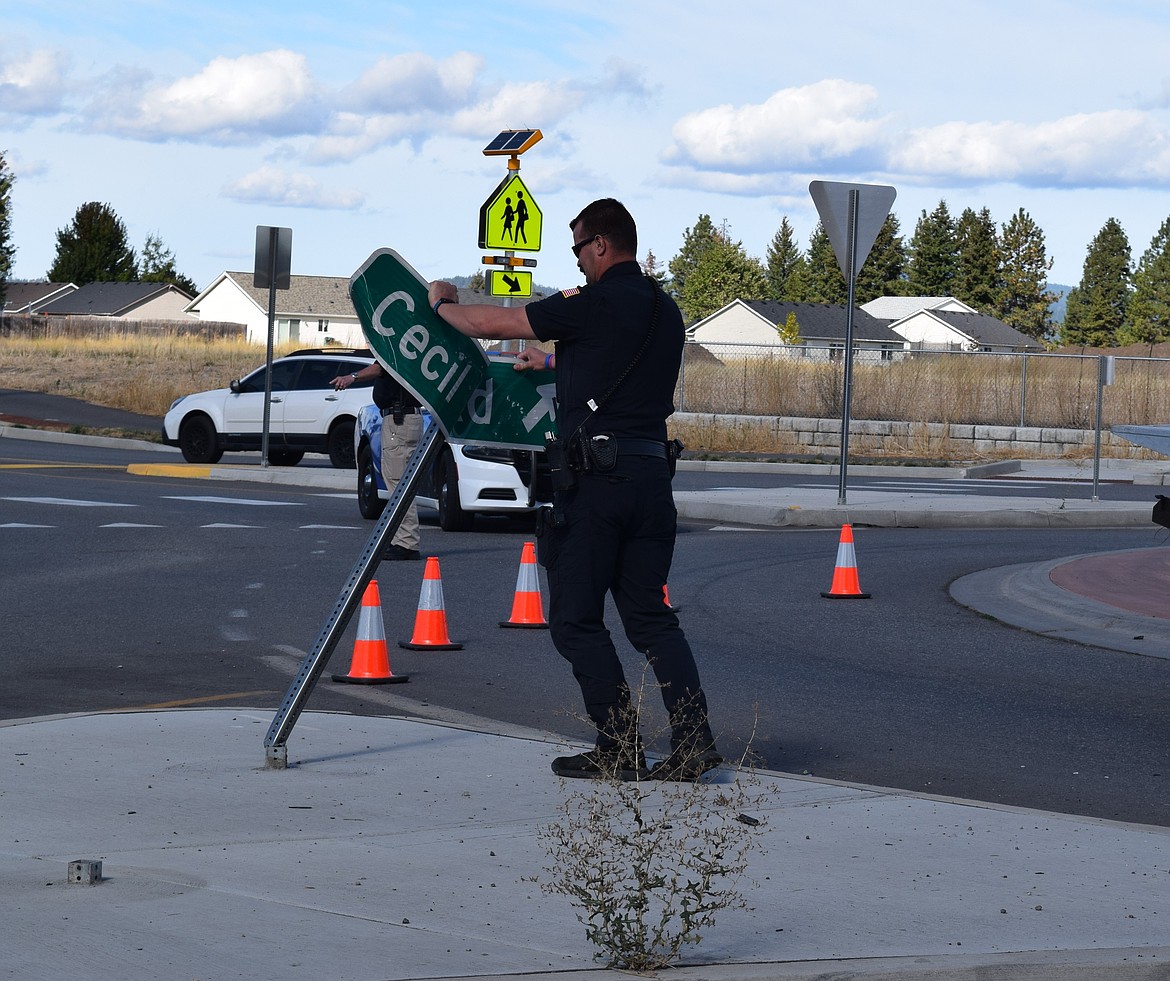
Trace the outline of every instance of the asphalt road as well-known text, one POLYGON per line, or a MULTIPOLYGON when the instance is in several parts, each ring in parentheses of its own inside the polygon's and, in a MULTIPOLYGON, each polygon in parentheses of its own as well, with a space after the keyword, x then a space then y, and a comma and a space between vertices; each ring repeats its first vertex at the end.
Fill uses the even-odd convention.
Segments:
MULTIPOLYGON (((1170 825, 1170 731, 1165 723, 1170 696, 1170 663, 1038 637, 975 614, 950 601, 946 585, 959 576, 988 567, 1150 544, 1155 531, 856 530, 859 577, 871 601, 823 600, 832 575, 837 535, 832 531, 735 529, 693 524, 683 527, 669 589, 700 661, 720 743, 731 753, 749 746, 772 768, 833 778, 1130 821, 1170 825)), ((121 452, 0 440, 0 570, 6 637, 0 718, 149 706, 212 704, 275 707, 318 634, 371 530, 350 497, 291 487, 129 476, 121 452)), ((584 738, 573 682, 544 632, 499 629, 510 608, 525 524, 481 521, 476 532, 452 535, 424 525, 424 550, 440 557, 449 631, 466 646, 459 652, 409 652, 393 643, 411 633, 422 571, 420 563, 384 563, 378 574, 394 672, 410 674, 410 683, 380 690, 321 682, 309 707, 365 713, 470 714, 584 738)), ((353 624, 328 670, 347 667, 353 624)), ((664 722, 654 692, 648 693, 647 728, 664 722)), ((631 678, 640 677, 640 657, 622 646, 631 678)))

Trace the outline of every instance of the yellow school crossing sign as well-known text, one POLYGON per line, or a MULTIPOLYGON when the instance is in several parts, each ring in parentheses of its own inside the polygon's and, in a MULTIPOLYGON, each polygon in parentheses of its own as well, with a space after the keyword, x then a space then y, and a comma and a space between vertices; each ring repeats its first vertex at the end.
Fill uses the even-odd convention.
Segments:
POLYGON ((484 249, 497 249, 521 251, 539 251, 541 246, 542 214, 539 207, 517 174, 509 174, 480 208, 479 235, 479 248, 484 249))

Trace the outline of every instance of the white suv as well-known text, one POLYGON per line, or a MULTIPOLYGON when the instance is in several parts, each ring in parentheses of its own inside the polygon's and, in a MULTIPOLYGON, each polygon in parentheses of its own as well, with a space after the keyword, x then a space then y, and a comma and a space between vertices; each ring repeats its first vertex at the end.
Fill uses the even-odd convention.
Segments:
MULTIPOLYGON (((472 528, 476 514, 515 515, 530 514, 551 499, 551 481, 544 452, 502 449, 469 444, 453 444, 445 442, 436 460, 421 478, 415 492, 418 504, 437 509, 440 527, 445 531, 466 531, 472 528)), ((357 492, 359 511, 367 520, 380 517, 389 496, 380 469, 382 413, 371 403, 360 410, 354 435, 357 464, 357 492)), ((430 420, 424 412, 424 424, 430 420)))
MULTIPOLYGON (((354 468, 354 428, 359 409, 370 401, 371 379, 351 386, 343 391, 335 391, 330 383, 337 375, 353 373, 375 361, 368 350, 330 348, 298 351, 273 361, 269 429, 269 462, 283 467, 298 464, 306 452, 327 453, 334 467, 354 468)), ((163 419, 163 443, 179 447, 185 460, 192 463, 216 463, 226 451, 254 451, 261 450, 266 370, 263 366, 224 388, 177 398, 163 419)))

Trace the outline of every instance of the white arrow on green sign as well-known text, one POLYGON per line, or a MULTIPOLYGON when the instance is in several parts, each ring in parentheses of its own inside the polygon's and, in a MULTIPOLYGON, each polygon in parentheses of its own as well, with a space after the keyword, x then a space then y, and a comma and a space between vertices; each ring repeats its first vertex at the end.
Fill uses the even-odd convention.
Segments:
POLYGON ((521 449, 543 448, 546 432, 556 432, 553 372, 514 370, 512 358, 489 358, 477 343, 449 326, 432 312, 427 299, 428 283, 394 250, 382 249, 374 252, 350 279, 350 295, 366 339, 377 360, 429 410, 449 440, 521 449))

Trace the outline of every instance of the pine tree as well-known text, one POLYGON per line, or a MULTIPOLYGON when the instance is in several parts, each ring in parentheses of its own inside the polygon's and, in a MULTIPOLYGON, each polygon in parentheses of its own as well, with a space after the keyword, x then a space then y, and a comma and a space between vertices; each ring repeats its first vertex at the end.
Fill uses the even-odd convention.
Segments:
POLYGON ((1109 218, 1088 247, 1080 283, 1070 291, 1066 299, 1066 313, 1061 329, 1062 344, 1070 346, 1106 347, 1116 345, 1119 333, 1127 321, 1132 289, 1133 276, 1130 245, 1126 234, 1117 219, 1109 218))
POLYGON ((768 286, 767 299, 784 302, 796 300, 799 287, 799 281, 805 261, 795 241, 795 234, 791 225, 785 215, 767 250, 765 266, 768 286))
POLYGON ((657 281, 660 286, 665 290, 669 290, 669 282, 666 270, 658 260, 653 251, 648 250, 645 258, 641 264, 643 274, 657 281))
POLYGON ((11 192, 15 179, 8 166, 4 153, 0 150, 0 310, 2 310, 6 297, 7 282, 11 273, 12 265, 16 250, 11 241, 11 192))
POLYGON ((907 287, 906 279, 907 255, 900 233, 900 223, 892 211, 886 218, 858 275, 855 287, 855 301, 858 306, 880 296, 904 295, 907 287))
POLYGON ((676 300, 680 299, 685 288, 688 277, 701 261, 703 253, 714 245, 718 238, 718 233, 709 215, 701 214, 693 228, 687 228, 684 233, 684 242, 678 254, 670 261, 668 266, 671 279, 671 294, 676 300))
POLYGON ((988 209, 984 207, 977 214, 971 207, 964 210, 956 225, 957 264, 953 295, 982 313, 993 313, 1001 285, 1001 259, 996 227, 988 209))
POLYGON ((156 282, 173 284, 193 297, 199 292, 195 283, 188 277, 177 272, 175 268, 175 258, 172 251, 166 247, 156 232, 147 236, 142 252, 138 277, 141 282, 156 282))
POLYGON ((938 205, 929 215, 923 209, 910 244, 909 281, 910 294, 921 296, 953 296, 958 268, 958 247, 954 224, 945 201, 941 199, 938 205))
POLYGON ((847 301, 847 286, 831 243, 822 223, 818 221, 810 237, 805 265, 799 280, 798 299, 805 302, 843 304, 847 301))
POLYGON ((135 253, 128 243, 126 226, 108 204, 89 202, 78 208, 71 225, 57 232, 57 244, 55 260, 47 275, 51 282, 70 282, 78 286, 93 282, 132 282, 137 278, 137 265, 135 253))
POLYGON ((741 242, 732 242, 724 228, 709 246, 703 250, 697 263, 686 275, 685 284, 678 296, 678 303, 685 317, 692 322, 701 319, 737 299, 750 300, 763 298, 767 290, 766 274, 760 261, 747 255, 741 242))
POLYGON ((1022 333, 1045 342, 1051 334, 1052 326, 1050 305, 1057 299, 1047 288, 1047 276, 1053 262, 1047 258, 1045 241, 1043 233, 1024 209, 1020 208, 1010 221, 1003 225, 1001 237, 1002 283, 996 306, 996 316, 1022 333))
POLYGON ((1170 218, 1167 217, 1139 262, 1134 275, 1134 290, 1129 306, 1129 320, 1117 338, 1121 344, 1154 344, 1170 339, 1170 218))

